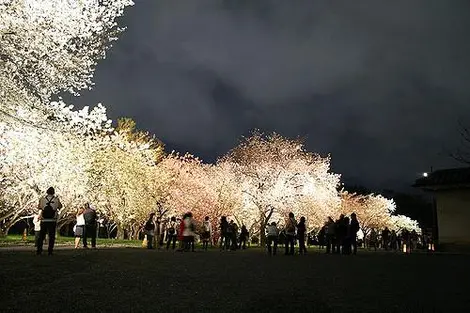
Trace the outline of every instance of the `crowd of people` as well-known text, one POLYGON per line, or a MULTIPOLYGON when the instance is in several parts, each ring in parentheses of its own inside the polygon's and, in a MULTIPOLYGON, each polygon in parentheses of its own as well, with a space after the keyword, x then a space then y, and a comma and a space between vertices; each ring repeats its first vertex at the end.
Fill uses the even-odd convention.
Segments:
MULTIPOLYGON (((204 250, 217 245, 222 251, 231 250, 246 249, 249 242, 249 231, 245 225, 238 226, 235 221, 222 216, 215 230, 208 215, 200 223, 195 221, 191 212, 187 212, 180 218, 173 217, 163 220, 152 212, 143 225, 142 232, 145 236, 143 244, 148 250, 153 248, 181 251, 195 251, 195 242, 200 241, 204 250)), ((320 248, 326 248, 325 254, 356 254, 358 246, 357 234, 361 228, 356 214, 352 213, 349 217, 342 214, 335 222, 330 216, 315 237, 320 248)), ((295 246, 298 242, 298 254, 303 255, 307 253, 306 240, 312 237, 307 233, 306 220, 303 216, 297 221, 292 211, 280 228, 275 221, 266 226, 264 239, 268 255, 276 255, 280 244, 284 245, 284 255, 295 255, 295 246)), ((53 253, 57 223, 58 213, 62 206, 60 200, 55 194, 54 188, 50 187, 45 195, 39 199, 38 212, 34 217, 35 243, 37 254, 42 254, 44 238, 48 235, 48 255, 53 253)), ((371 229, 361 244, 369 249, 400 250, 410 252, 417 248, 419 244, 431 247, 432 241, 430 236, 420 236, 414 231, 410 232, 405 229, 398 234, 393 230, 386 228, 379 233, 376 229, 371 229)), ((95 208, 89 204, 86 204, 76 212, 76 222, 74 227, 75 241, 75 249, 79 249, 81 241, 84 248, 88 248, 88 239, 91 239, 91 247, 96 249, 97 221, 97 214, 95 208)))

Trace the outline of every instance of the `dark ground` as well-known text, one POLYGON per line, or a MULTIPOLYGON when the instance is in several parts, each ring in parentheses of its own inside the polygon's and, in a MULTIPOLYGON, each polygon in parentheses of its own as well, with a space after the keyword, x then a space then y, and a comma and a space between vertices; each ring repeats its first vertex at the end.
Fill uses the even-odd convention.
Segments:
POLYGON ((410 255, 363 252, 356 256, 323 255, 317 252, 304 256, 284 256, 268 257, 259 250, 228 252, 223 253, 214 250, 209 252, 181 253, 131 248, 93 250, 57 250, 54 256, 36 256, 30 251, 14 251, 0 250, 0 312, 221 312, 425 312, 470 312, 470 272, 468 268, 470 256, 442 254, 431 255, 421 254, 410 255))

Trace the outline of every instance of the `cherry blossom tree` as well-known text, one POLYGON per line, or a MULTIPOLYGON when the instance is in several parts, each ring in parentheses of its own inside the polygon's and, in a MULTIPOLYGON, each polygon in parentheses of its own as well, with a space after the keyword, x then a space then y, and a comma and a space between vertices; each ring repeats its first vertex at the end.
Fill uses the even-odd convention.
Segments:
POLYGON ((109 131, 109 123, 106 116, 104 107, 99 106, 91 110, 85 108, 72 114, 69 107, 58 105, 54 108, 56 119, 48 122, 54 127, 48 128, 41 128, 20 123, 10 123, 0 122, 0 158, 1 162, 0 171, 4 193, 2 199, 3 203, 1 217, 5 231, 25 214, 29 214, 35 211, 38 198, 49 186, 54 186, 64 203, 64 207, 59 216, 59 224, 68 218, 70 212, 78 206, 86 193, 88 181, 88 173, 91 169, 92 164, 89 152, 95 150, 97 139, 89 134, 109 131))
POLYGON ((97 61, 105 57, 105 53, 122 29, 118 27, 116 19, 122 15, 125 7, 133 4, 132 0, 106 0, 102 1, 90 0, 73 1, 57 0, 2 0, 0 4, 0 105, 2 115, 15 116, 17 109, 30 109, 35 108, 43 111, 51 95, 63 91, 69 91, 74 93, 82 89, 91 87, 94 70, 97 61))
POLYGON ((392 215, 390 219, 389 224, 388 226, 390 230, 395 230, 396 232, 400 232, 401 230, 406 229, 409 231, 416 231, 417 233, 421 233, 421 229, 418 222, 406 216, 402 215, 392 215))
MULTIPOLYGON (((283 221, 287 212, 295 210, 300 202, 309 198, 318 205, 321 199, 326 200, 324 205, 331 205, 330 197, 337 198, 338 196, 336 189, 339 183, 339 175, 329 172, 329 158, 323 158, 318 155, 305 151, 300 140, 289 140, 275 133, 267 136, 255 131, 251 137, 243 139, 241 143, 220 160, 233 170, 237 178, 237 184, 241 189, 243 201, 239 214, 249 220, 247 226, 258 231, 263 245, 265 241, 265 228, 270 219, 283 221)), ((302 208, 309 208, 307 205, 302 208)))

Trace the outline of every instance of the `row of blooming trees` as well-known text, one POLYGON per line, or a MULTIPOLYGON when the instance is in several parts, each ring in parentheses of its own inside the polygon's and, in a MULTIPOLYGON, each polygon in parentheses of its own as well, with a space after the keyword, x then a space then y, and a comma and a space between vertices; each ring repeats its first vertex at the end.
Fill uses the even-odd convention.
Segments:
MULTIPOLYGON (((258 234, 264 239, 264 230, 268 222, 275 221, 281 224, 289 211, 307 218, 309 230, 321 227, 327 217, 356 212, 366 233, 372 228, 383 228, 418 227, 403 216, 394 216, 395 205, 393 201, 380 195, 354 195, 340 189, 340 175, 330 172, 330 158, 305 151, 300 141, 285 138, 277 134, 265 135, 257 132, 247 138, 215 164, 205 164, 200 160, 188 154, 182 156, 176 153, 165 155, 162 143, 147 134, 137 132, 127 123, 120 123, 116 129, 110 129, 102 105, 91 111, 81 110, 73 119, 63 117, 53 128, 45 129, 19 124, 4 124, 0 133, 2 140, 1 149, 2 167, 1 217, 4 232, 20 218, 34 212, 37 199, 48 186, 54 185, 65 206, 60 213, 59 226, 73 220, 75 210, 86 202, 92 202, 106 219, 113 222, 120 236, 136 237, 140 226, 150 212, 158 210, 161 217, 179 215, 191 210, 198 220, 207 215, 215 222, 223 215, 230 216, 240 224, 245 224, 252 234, 258 234), (87 124, 86 120, 96 118, 104 122, 98 127, 96 121, 87 124), (95 128, 81 126, 91 123, 95 128)), ((76 112, 66 111, 64 115, 76 112)))
POLYGON ((50 186, 54 186, 64 205, 59 216, 59 228, 73 220, 75 210, 86 202, 94 203, 101 215, 117 229, 119 236, 136 237, 142 223, 150 212, 157 211, 160 217, 179 215, 190 210, 198 220, 209 215, 214 223, 223 215, 229 216, 263 239, 267 222, 274 221, 283 223, 285 215, 290 211, 306 217, 310 229, 321 227, 326 217, 357 212, 366 233, 369 229, 388 226, 392 228, 417 227, 416 223, 402 216, 394 216, 394 202, 379 195, 359 196, 340 191, 340 175, 330 172, 330 158, 306 151, 301 141, 288 139, 276 134, 264 135, 258 132, 247 138, 215 164, 206 164, 190 154, 165 153, 163 144, 153 136, 137 130, 132 120, 122 119, 114 129, 103 105, 77 110, 61 101, 51 101, 52 97, 60 92, 77 92, 92 85, 92 78, 96 62, 100 60, 122 29, 117 26, 116 20, 133 1, 127 0, 86 0, 76 1, 54 0, 2 0, 0 7, 0 234, 5 234, 18 220, 35 212, 38 197, 50 186))

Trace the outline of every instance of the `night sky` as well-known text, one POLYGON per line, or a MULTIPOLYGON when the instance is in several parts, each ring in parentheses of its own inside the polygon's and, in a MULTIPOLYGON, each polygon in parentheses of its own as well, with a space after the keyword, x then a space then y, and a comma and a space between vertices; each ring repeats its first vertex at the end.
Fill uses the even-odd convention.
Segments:
POLYGON ((134 118, 139 128, 149 131, 165 142, 169 149, 192 152, 210 163, 234 146, 242 136, 256 127, 267 132, 276 131, 287 137, 306 137, 307 149, 324 154, 331 153, 333 170, 342 174, 348 184, 363 184, 371 188, 407 188, 421 172, 439 168, 460 166, 447 155, 459 145, 458 121, 470 122, 470 1, 464 0, 337 1, 191 0, 136 0, 136 5, 128 9, 120 24, 129 27, 110 51, 107 58, 98 65, 95 77, 96 87, 73 101, 79 105, 101 102, 107 107, 111 118, 126 116, 134 118))

